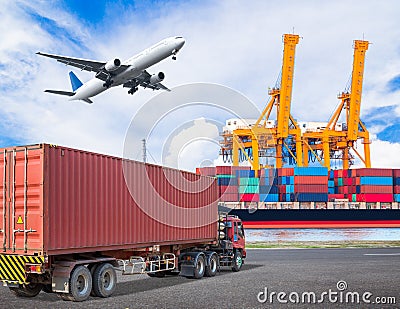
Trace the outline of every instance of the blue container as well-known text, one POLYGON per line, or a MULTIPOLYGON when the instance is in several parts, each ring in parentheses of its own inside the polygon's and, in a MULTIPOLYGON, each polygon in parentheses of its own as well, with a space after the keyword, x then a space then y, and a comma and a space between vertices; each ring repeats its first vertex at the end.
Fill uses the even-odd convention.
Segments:
POLYGON ((329 187, 328 188, 328 194, 335 194, 335 188, 329 187))
POLYGON ((360 177, 360 185, 393 185, 393 178, 391 177, 360 177))
POLYGON ((329 179, 332 180, 334 179, 334 172, 335 171, 331 170, 329 172, 329 179))
POLYGON ((237 178, 217 178, 217 184, 220 186, 227 186, 231 185, 233 186, 238 185, 237 178))
POLYGON ((398 177, 396 178, 394 178, 394 185, 396 186, 400 186, 400 178, 398 177))
POLYGON ((260 186, 259 189, 259 193, 262 194, 278 194, 279 192, 278 187, 275 185, 271 186, 260 186))
POLYGON ((327 202, 328 200, 328 194, 324 193, 299 193, 295 195, 297 201, 302 202, 327 202))
POLYGON ((279 202, 279 194, 261 194, 260 192, 259 199, 260 197, 260 202, 279 202))
POLYGON ((294 193, 294 185, 287 185, 286 188, 286 193, 294 193))
POLYGON ((361 187, 362 186, 358 185, 356 187, 356 194, 361 194, 361 187))
POLYGON ((294 170, 294 175, 297 176, 327 176, 328 174, 328 169, 325 167, 295 167, 294 170))
POLYGON ((332 180, 328 180, 328 187, 330 188, 334 188, 335 184, 334 186, 334 181, 332 180))
POLYGON ((237 170, 236 173, 236 177, 244 177, 248 178, 251 177, 255 177, 255 171, 253 170, 237 170))
POLYGON ((394 194, 394 201, 396 202, 400 202, 400 194, 394 194))

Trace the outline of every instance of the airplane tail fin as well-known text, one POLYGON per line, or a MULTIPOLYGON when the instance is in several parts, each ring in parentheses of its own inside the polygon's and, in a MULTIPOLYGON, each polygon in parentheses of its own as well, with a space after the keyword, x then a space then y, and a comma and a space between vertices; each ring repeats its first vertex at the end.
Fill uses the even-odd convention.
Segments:
POLYGON ((70 70, 69 75, 70 79, 73 92, 74 92, 83 85, 83 84, 75 74, 71 71, 70 70))

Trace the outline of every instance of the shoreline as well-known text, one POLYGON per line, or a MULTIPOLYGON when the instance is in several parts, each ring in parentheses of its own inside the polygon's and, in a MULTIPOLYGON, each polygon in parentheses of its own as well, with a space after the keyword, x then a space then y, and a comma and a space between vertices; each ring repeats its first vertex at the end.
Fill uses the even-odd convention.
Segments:
POLYGON ((387 248, 400 247, 400 240, 398 241, 294 241, 290 242, 272 241, 262 241, 248 242, 246 245, 246 249, 303 249, 326 248, 387 248))

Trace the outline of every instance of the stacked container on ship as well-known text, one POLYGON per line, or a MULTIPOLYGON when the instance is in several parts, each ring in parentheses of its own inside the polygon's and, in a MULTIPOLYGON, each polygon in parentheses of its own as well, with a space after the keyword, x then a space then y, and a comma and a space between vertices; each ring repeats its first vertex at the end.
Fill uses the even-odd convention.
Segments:
POLYGON ((212 167, 198 168, 196 172, 202 175, 215 176, 218 180, 220 198, 226 208, 231 209, 230 214, 239 216, 243 222, 246 228, 314 228, 337 227, 400 227, 400 170, 369 168, 338 170, 329 170, 322 166, 278 168, 263 168, 258 171, 251 170, 247 167, 212 167))
POLYGON ((243 225, 237 217, 227 215, 218 217, 218 188, 215 179, 177 170, 69 148, 41 144, 0 149, 0 171, 2 175, 0 187, 0 213, 3 219, 0 224, 0 237, 2 244, 0 255, 0 280, 18 296, 33 297, 42 291, 59 293, 64 299, 79 301, 87 299, 90 294, 101 297, 109 297, 116 288, 116 269, 125 274, 145 273, 155 277, 179 273, 183 276, 198 278, 215 275, 219 266, 229 266, 235 271, 239 270, 246 255, 243 225))

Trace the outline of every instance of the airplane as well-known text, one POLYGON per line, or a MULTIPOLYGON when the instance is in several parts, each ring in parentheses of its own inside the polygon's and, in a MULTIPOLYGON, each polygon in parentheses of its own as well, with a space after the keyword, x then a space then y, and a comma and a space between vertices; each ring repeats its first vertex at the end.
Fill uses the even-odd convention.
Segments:
POLYGON ((156 74, 149 74, 146 69, 166 58, 172 56, 172 60, 176 60, 176 55, 185 43, 185 39, 180 36, 167 38, 148 48, 122 63, 117 57, 106 62, 102 62, 78 58, 67 57, 39 52, 35 54, 55 59, 59 62, 85 70, 96 73, 94 78, 83 84, 72 71, 69 74, 72 87, 72 92, 55 90, 45 90, 45 92, 61 95, 70 96, 70 100, 82 100, 88 103, 93 103, 91 98, 103 92, 109 88, 122 85, 124 87, 129 88, 128 94, 133 94, 138 90, 138 86, 155 90, 164 90, 171 91, 161 83, 165 79, 165 75, 162 71, 156 74))

